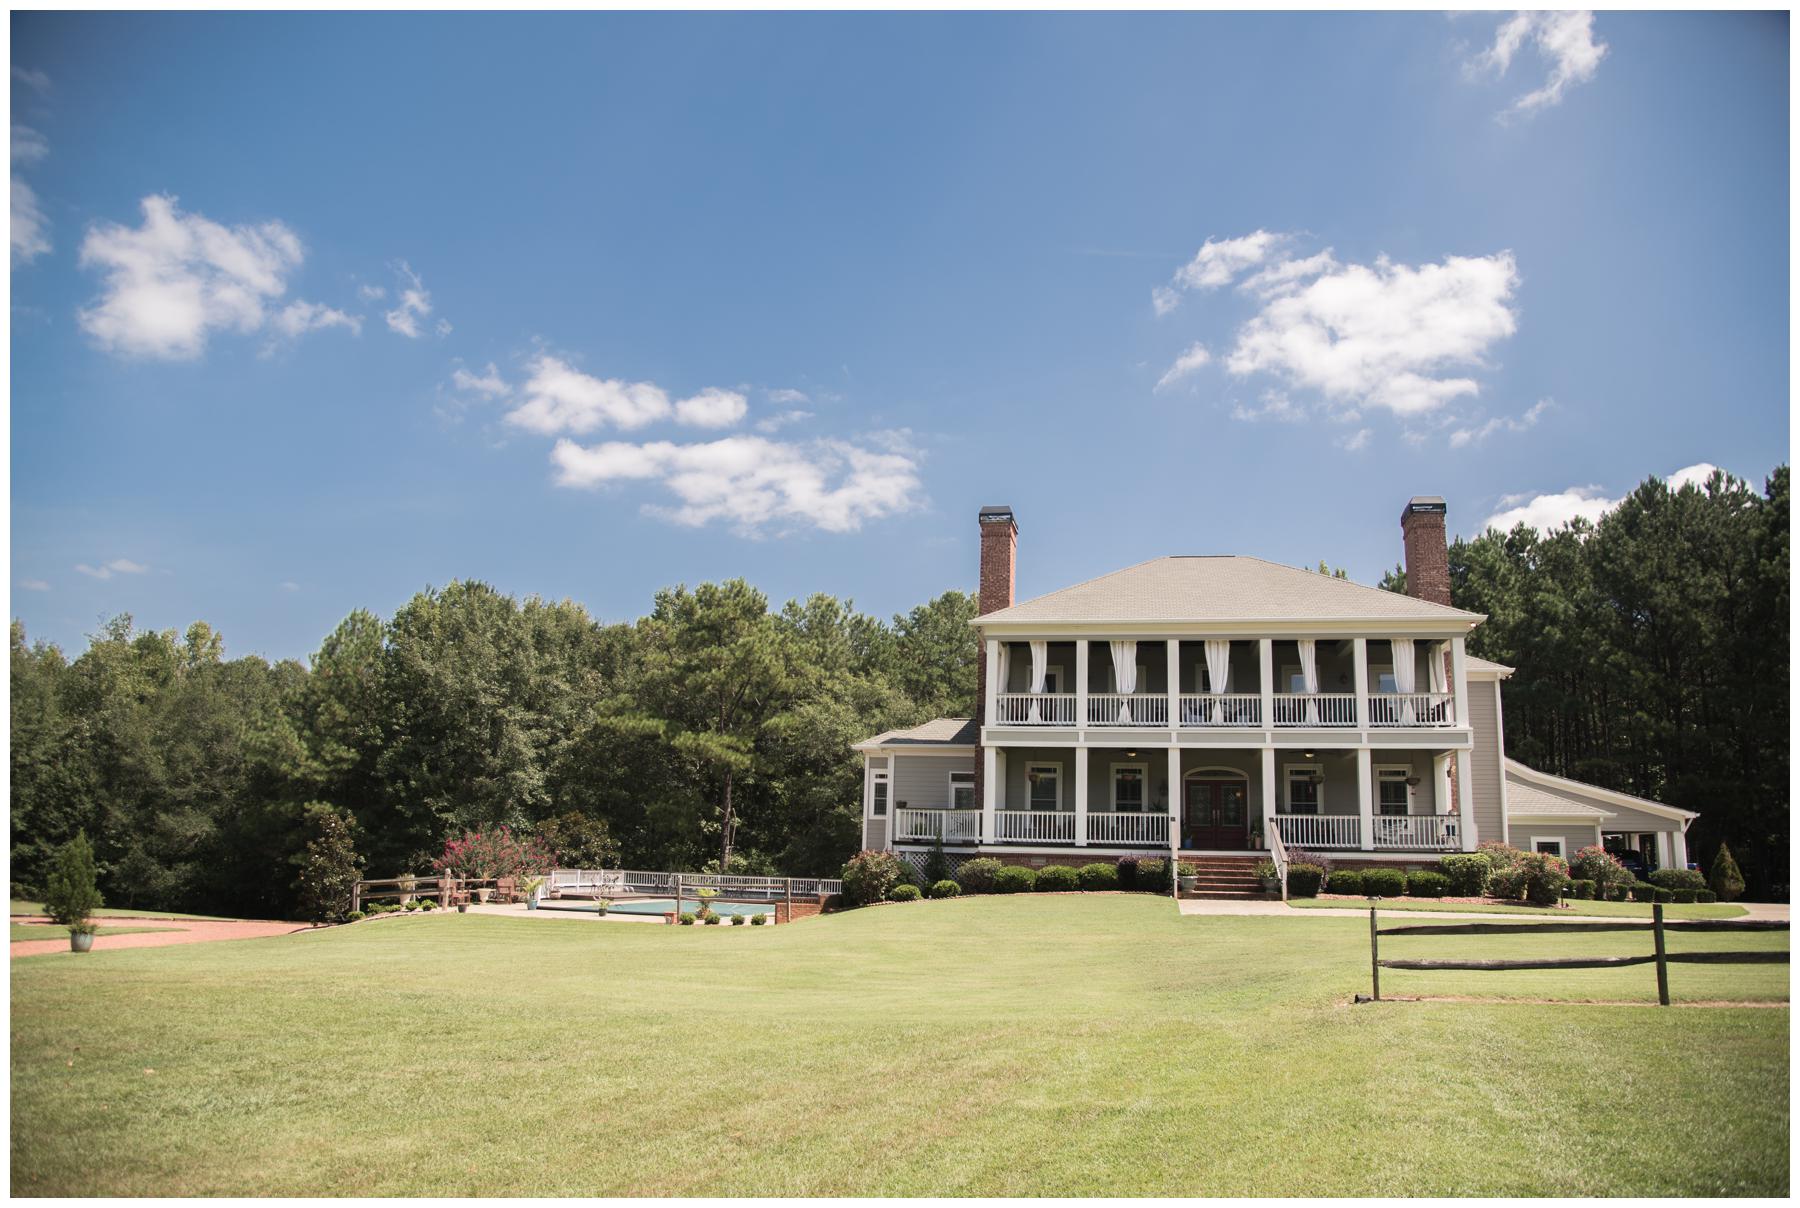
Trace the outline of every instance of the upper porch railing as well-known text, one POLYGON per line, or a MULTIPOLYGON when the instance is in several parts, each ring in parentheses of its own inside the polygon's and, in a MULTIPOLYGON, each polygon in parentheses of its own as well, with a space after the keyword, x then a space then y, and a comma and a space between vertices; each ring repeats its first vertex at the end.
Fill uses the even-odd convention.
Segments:
MULTIPOLYGON (((1438 728, 1456 726, 1454 693, 1377 693, 1367 695, 1367 725, 1371 728, 1438 728)), ((1272 695, 1270 724, 1277 728, 1357 729, 1359 722, 1355 693, 1276 693, 1272 695)), ((1262 696, 1258 693, 1180 694, 1176 699, 1176 729, 1263 728, 1262 696)), ((1088 696, 1086 727, 1170 727, 1169 697, 1166 693, 1093 693, 1088 696)), ((997 695, 994 725, 1075 727, 1079 710, 1079 696, 1071 693, 1006 693, 997 695)))

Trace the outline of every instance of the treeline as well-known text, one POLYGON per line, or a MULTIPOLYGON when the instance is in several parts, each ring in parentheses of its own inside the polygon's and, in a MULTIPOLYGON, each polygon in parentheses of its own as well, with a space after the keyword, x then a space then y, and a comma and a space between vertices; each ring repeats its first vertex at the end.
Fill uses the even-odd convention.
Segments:
POLYGON ((72 662, 55 645, 31 644, 17 621, 12 630, 12 874, 15 897, 38 890, 54 848, 83 828, 94 843, 107 903, 279 918, 295 908, 294 869, 323 803, 349 817, 372 876, 424 870, 450 836, 496 826, 578 838, 584 851, 608 850, 627 868, 703 870, 728 859, 732 871, 834 875, 859 842, 861 767, 848 745, 881 729, 974 712, 974 598, 953 590, 886 624, 824 594, 771 611, 764 596, 742 581, 660 591, 650 615, 633 624, 600 624, 573 602, 518 601, 476 581, 421 592, 387 621, 360 609, 344 619, 307 664, 224 657, 222 637, 202 621, 183 633, 138 631, 128 615, 110 622, 72 662))
MULTIPOLYGON (((1490 617, 1470 638, 1470 652, 1517 668, 1504 687, 1506 745, 1510 756, 1543 770, 1701 812, 1689 833, 1689 857, 1707 867, 1723 841, 1736 853, 1752 898, 1787 892, 1789 826, 1789 468, 1778 467, 1760 494, 1742 481, 1716 472, 1707 484, 1674 490, 1652 477, 1595 525, 1581 520, 1543 534, 1524 526, 1455 542, 1449 553, 1454 604, 1490 617)), ((1403 578, 1391 574, 1383 585, 1403 589, 1403 578)))

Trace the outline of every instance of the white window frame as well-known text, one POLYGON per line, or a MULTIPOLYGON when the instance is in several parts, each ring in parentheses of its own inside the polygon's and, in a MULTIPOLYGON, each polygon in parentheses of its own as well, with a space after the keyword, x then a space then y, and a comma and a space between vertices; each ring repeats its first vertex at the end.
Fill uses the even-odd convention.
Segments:
POLYGON ((1293 815, 1293 807, 1291 789, 1294 774, 1298 772, 1316 773, 1322 778, 1315 788, 1316 798, 1314 816, 1320 816, 1324 814, 1326 784, 1324 780, 1324 765, 1316 763, 1289 763, 1283 765, 1282 782, 1283 791, 1281 804, 1282 812, 1293 815))
POLYGON ((1562 859, 1567 859, 1565 839, 1561 836, 1544 836, 1532 835, 1529 839, 1531 852, 1535 854, 1539 852, 1539 844, 1556 844, 1556 849, 1553 854, 1562 859))
POLYGON ((964 781, 969 791, 970 806, 960 808, 974 809, 979 807, 979 803, 975 801, 974 791, 975 785, 975 775, 973 771, 953 771, 947 773, 948 792, 947 807, 953 810, 959 808, 956 803, 956 793, 959 777, 964 781))
POLYGON ((1111 805, 1115 813, 1120 811, 1118 788, 1118 771, 1133 768, 1139 772, 1142 789, 1141 799, 1135 812, 1151 812, 1149 791, 1148 762, 1120 762, 1112 764, 1111 787, 1111 805))
POLYGON ((1034 797, 1031 776, 1034 771, 1048 770, 1054 774, 1056 790, 1055 812, 1061 812, 1063 797, 1063 766, 1061 762, 1041 761, 1032 761, 1025 764, 1025 803, 1027 811, 1035 811, 1039 809, 1034 797))
POLYGON ((892 816, 893 808, 892 775, 889 767, 878 768, 871 764, 867 793, 866 816, 870 818, 888 818, 892 816), (884 785, 887 790, 884 812, 875 811, 876 795, 876 785, 884 785))
POLYGON ((1372 773, 1374 780, 1374 807, 1377 817, 1413 816, 1416 803, 1415 787, 1406 781, 1413 779, 1414 771, 1411 765, 1386 764, 1373 766, 1372 773), (1399 772, 1399 780, 1406 788, 1405 812, 1401 815, 1392 815, 1381 813, 1380 787, 1385 773, 1389 773, 1389 781, 1395 778, 1390 774, 1399 772))

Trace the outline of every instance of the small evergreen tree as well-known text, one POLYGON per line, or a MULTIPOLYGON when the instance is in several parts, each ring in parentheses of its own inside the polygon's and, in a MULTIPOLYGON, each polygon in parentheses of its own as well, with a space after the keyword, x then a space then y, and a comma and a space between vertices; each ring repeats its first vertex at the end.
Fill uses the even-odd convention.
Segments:
POLYGON ((80 830, 75 837, 57 849, 52 866, 46 877, 45 907, 50 918, 73 934, 93 932, 92 916, 103 904, 96 883, 97 876, 92 847, 86 837, 85 830, 80 830))
POLYGON ((1721 902, 1733 901, 1743 893, 1745 886, 1740 870, 1727 845, 1722 842, 1718 852, 1710 867, 1709 886, 1721 902))
POLYGON ((928 885, 933 885, 950 877, 950 871, 941 836, 935 838, 932 851, 928 854, 923 871, 923 878, 928 885))
POLYGON ((354 886, 364 862, 356 850, 353 820, 327 803, 311 802, 305 808, 312 835, 303 854, 298 857, 299 875, 294 883, 303 917, 314 922, 343 921, 348 915, 354 886))

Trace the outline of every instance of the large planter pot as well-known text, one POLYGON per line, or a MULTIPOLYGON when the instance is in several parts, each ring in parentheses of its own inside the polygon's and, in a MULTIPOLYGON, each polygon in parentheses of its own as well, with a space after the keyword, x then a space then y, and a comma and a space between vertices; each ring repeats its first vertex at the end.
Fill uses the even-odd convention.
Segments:
POLYGON ((538 909, 538 899, 534 897, 527 899, 526 905, 528 910, 534 910, 538 909))
POLYGON ((1178 875, 1177 880, 1180 892, 1189 892, 1193 891, 1197 878, 1195 875, 1178 875))
POLYGON ((1279 889, 1279 882, 1278 878, 1272 877, 1261 878, 1261 888, 1266 893, 1276 893, 1279 889))
POLYGON ((458 903, 456 907, 458 913, 466 913, 468 908, 468 903, 458 903))
POLYGON ((72 952, 87 952, 91 950, 95 935, 91 932, 71 932, 70 937, 72 952))

